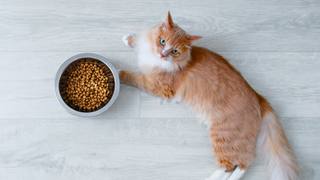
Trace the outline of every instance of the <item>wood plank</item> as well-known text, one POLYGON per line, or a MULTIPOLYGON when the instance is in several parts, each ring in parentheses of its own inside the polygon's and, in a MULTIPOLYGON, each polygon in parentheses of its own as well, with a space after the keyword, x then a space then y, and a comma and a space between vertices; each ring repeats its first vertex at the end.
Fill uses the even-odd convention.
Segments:
MULTIPOLYGON (((190 180, 197 179, 204 179, 212 173, 217 167, 212 151, 207 130, 204 125, 198 124, 196 119, 85 119, 61 119, 51 118, 49 119, 0 119, 0 141, 2 145, 0 149, 0 179, 40 179, 111 179, 137 179, 141 180, 184 179, 190 180)), ((318 150, 320 147, 319 143, 320 137, 315 135, 320 127, 320 118, 281 118, 282 125, 297 157, 301 168, 301 179, 316 180, 320 178, 319 169, 320 154, 318 150)), ((243 180, 266 180, 266 175, 264 162, 258 154, 243 180)))
POLYGON ((274 108, 277 114, 282 117, 320 117, 320 98, 319 94, 320 90, 320 81, 317 80, 320 75, 319 68, 320 70, 320 53, 302 53, 297 53, 222 53, 229 62, 235 66, 254 89, 269 100, 274 108))
MULTIPOLYGON (((64 53, 33 53, 2 53, 4 62, 0 68, 0 82, 2 85, 0 89, 0 94, 1 118, 40 118, 44 117, 49 118, 53 117, 56 118, 76 118, 76 117, 68 113, 59 103, 56 99, 54 92, 54 81, 55 75, 58 69, 63 62, 72 56, 79 53, 70 52, 64 53)), ((139 109, 140 99, 139 90, 135 88, 123 85, 120 88, 120 93, 114 105, 106 112, 98 116, 108 118, 139 118, 139 109)), ((137 70, 137 66, 132 58, 132 54, 124 53, 98 53, 105 57, 117 68, 121 67, 130 69, 133 71, 137 70)))
POLYGON ((72 51, 87 52, 93 51, 104 52, 132 51, 122 44, 121 37, 127 33, 140 31, 143 27, 147 27, 161 22, 166 15, 167 11, 171 10, 174 19, 181 27, 186 29, 189 33, 204 36, 199 44, 216 51, 236 52, 268 51, 306 51, 311 52, 320 51, 320 20, 319 1, 302 1, 298 0, 288 1, 266 1, 262 0, 252 1, 241 0, 236 2, 220 0, 189 1, 179 0, 175 1, 167 0, 151 3, 146 0, 135 1, 133 9, 132 4, 124 1, 103 1, 99 0, 89 1, 51 1, 33 0, 25 2, 4 0, 1 4, 0 11, 0 52, 15 52, 20 51, 37 52, 42 51, 68 52, 72 51))
MULTIPOLYGON (((320 87, 320 82, 318 81, 320 65, 319 61, 320 57, 320 53, 260 53, 222 53, 243 75, 254 89, 269 100, 280 117, 320 117, 320 101, 319 97, 320 87)), ((2 88, 0 88, 0 96, 1 114, 3 118, 51 118, 49 117, 73 118, 60 105, 56 100, 53 90, 53 85, 55 74, 60 65, 67 59, 77 53, 70 52, 66 53, 62 52, 53 53, 39 52, 37 53, 33 52, 17 53, 9 52, 0 54, 4 63, 0 67, 0 83, 2 83, 2 88)), ((120 94, 115 106, 109 111, 101 116, 113 118, 136 118, 140 117, 145 118, 193 118, 197 116, 187 108, 180 104, 169 104, 165 102, 161 105, 158 103, 156 98, 142 92, 140 101, 140 90, 126 85, 122 85, 120 94)), ((114 53, 99 53, 107 58, 118 68, 139 72, 136 60, 135 54, 130 52, 114 53)))

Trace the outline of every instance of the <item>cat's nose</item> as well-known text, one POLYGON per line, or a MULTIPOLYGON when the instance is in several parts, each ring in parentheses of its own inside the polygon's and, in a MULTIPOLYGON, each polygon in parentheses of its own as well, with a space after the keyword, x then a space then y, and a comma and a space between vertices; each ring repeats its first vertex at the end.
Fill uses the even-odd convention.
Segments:
POLYGON ((165 57, 166 56, 161 53, 160 56, 161 54, 161 58, 165 57))

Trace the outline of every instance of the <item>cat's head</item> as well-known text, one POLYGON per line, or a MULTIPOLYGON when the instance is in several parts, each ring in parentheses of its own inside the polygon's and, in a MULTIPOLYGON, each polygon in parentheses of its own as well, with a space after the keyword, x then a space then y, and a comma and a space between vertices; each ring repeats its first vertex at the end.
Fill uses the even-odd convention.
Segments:
POLYGON ((190 61, 191 57, 191 46, 192 42, 201 38, 200 36, 193 36, 186 33, 186 32, 173 22, 169 11, 168 15, 165 21, 159 26, 154 29, 152 33, 152 40, 153 50, 155 54, 160 60, 167 64, 171 64, 172 66, 176 66, 182 68, 190 61))

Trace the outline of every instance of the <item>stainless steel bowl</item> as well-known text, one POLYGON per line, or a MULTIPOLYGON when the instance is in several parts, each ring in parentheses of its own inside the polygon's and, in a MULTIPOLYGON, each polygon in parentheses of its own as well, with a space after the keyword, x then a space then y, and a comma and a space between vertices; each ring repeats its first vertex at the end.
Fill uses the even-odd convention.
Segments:
POLYGON ((105 58, 99 55, 91 53, 82 53, 84 54, 79 54, 72 57, 65 61, 58 70, 56 74, 55 81, 55 94, 60 104, 70 113, 76 116, 83 117, 90 117, 98 115, 104 112, 112 106, 118 96, 120 88, 120 82, 118 74, 116 70, 112 64, 105 58), (105 104, 98 108, 97 110, 85 112, 74 106, 71 101, 68 101, 64 92, 63 93, 63 88, 65 83, 68 72, 74 67, 76 63, 83 62, 86 61, 93 61, 98 63, 98 66, 103 69, 104 72, 110 74, 110 70, 113 77, 113 91, 111 95, 110 100, 105 104))

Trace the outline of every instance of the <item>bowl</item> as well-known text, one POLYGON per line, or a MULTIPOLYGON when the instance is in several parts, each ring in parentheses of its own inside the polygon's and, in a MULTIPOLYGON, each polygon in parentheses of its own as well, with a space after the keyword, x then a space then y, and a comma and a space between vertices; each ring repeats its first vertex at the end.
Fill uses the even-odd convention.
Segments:
POLYGON ((81 117, 89 117, 96 116, 104 112, 110 108, 113 104, 118 96, 120 88, 120 82, 118 74, 116 70, 112 64, 104 57, 97 54, 89 53, 82 53, 84 54, 79 54, 72 57, 67 60, 61 65, 56 74, 54 83, 55 89, 55 94, 57 99, 62 106, 70 113, 76 116, 81 117), (82 63, 93 63, 97 65, 101 69, 102 69, 104 74, 108 77, 108 81, 107 81, 109 85, 108 89, 110 92, 107 97, 109 101, 100 104, 100 106, 93 110, 87 110, 81 109, 73 104, 73 102, 68 99, 66 91, 67 83, 70 73, 82 63))

